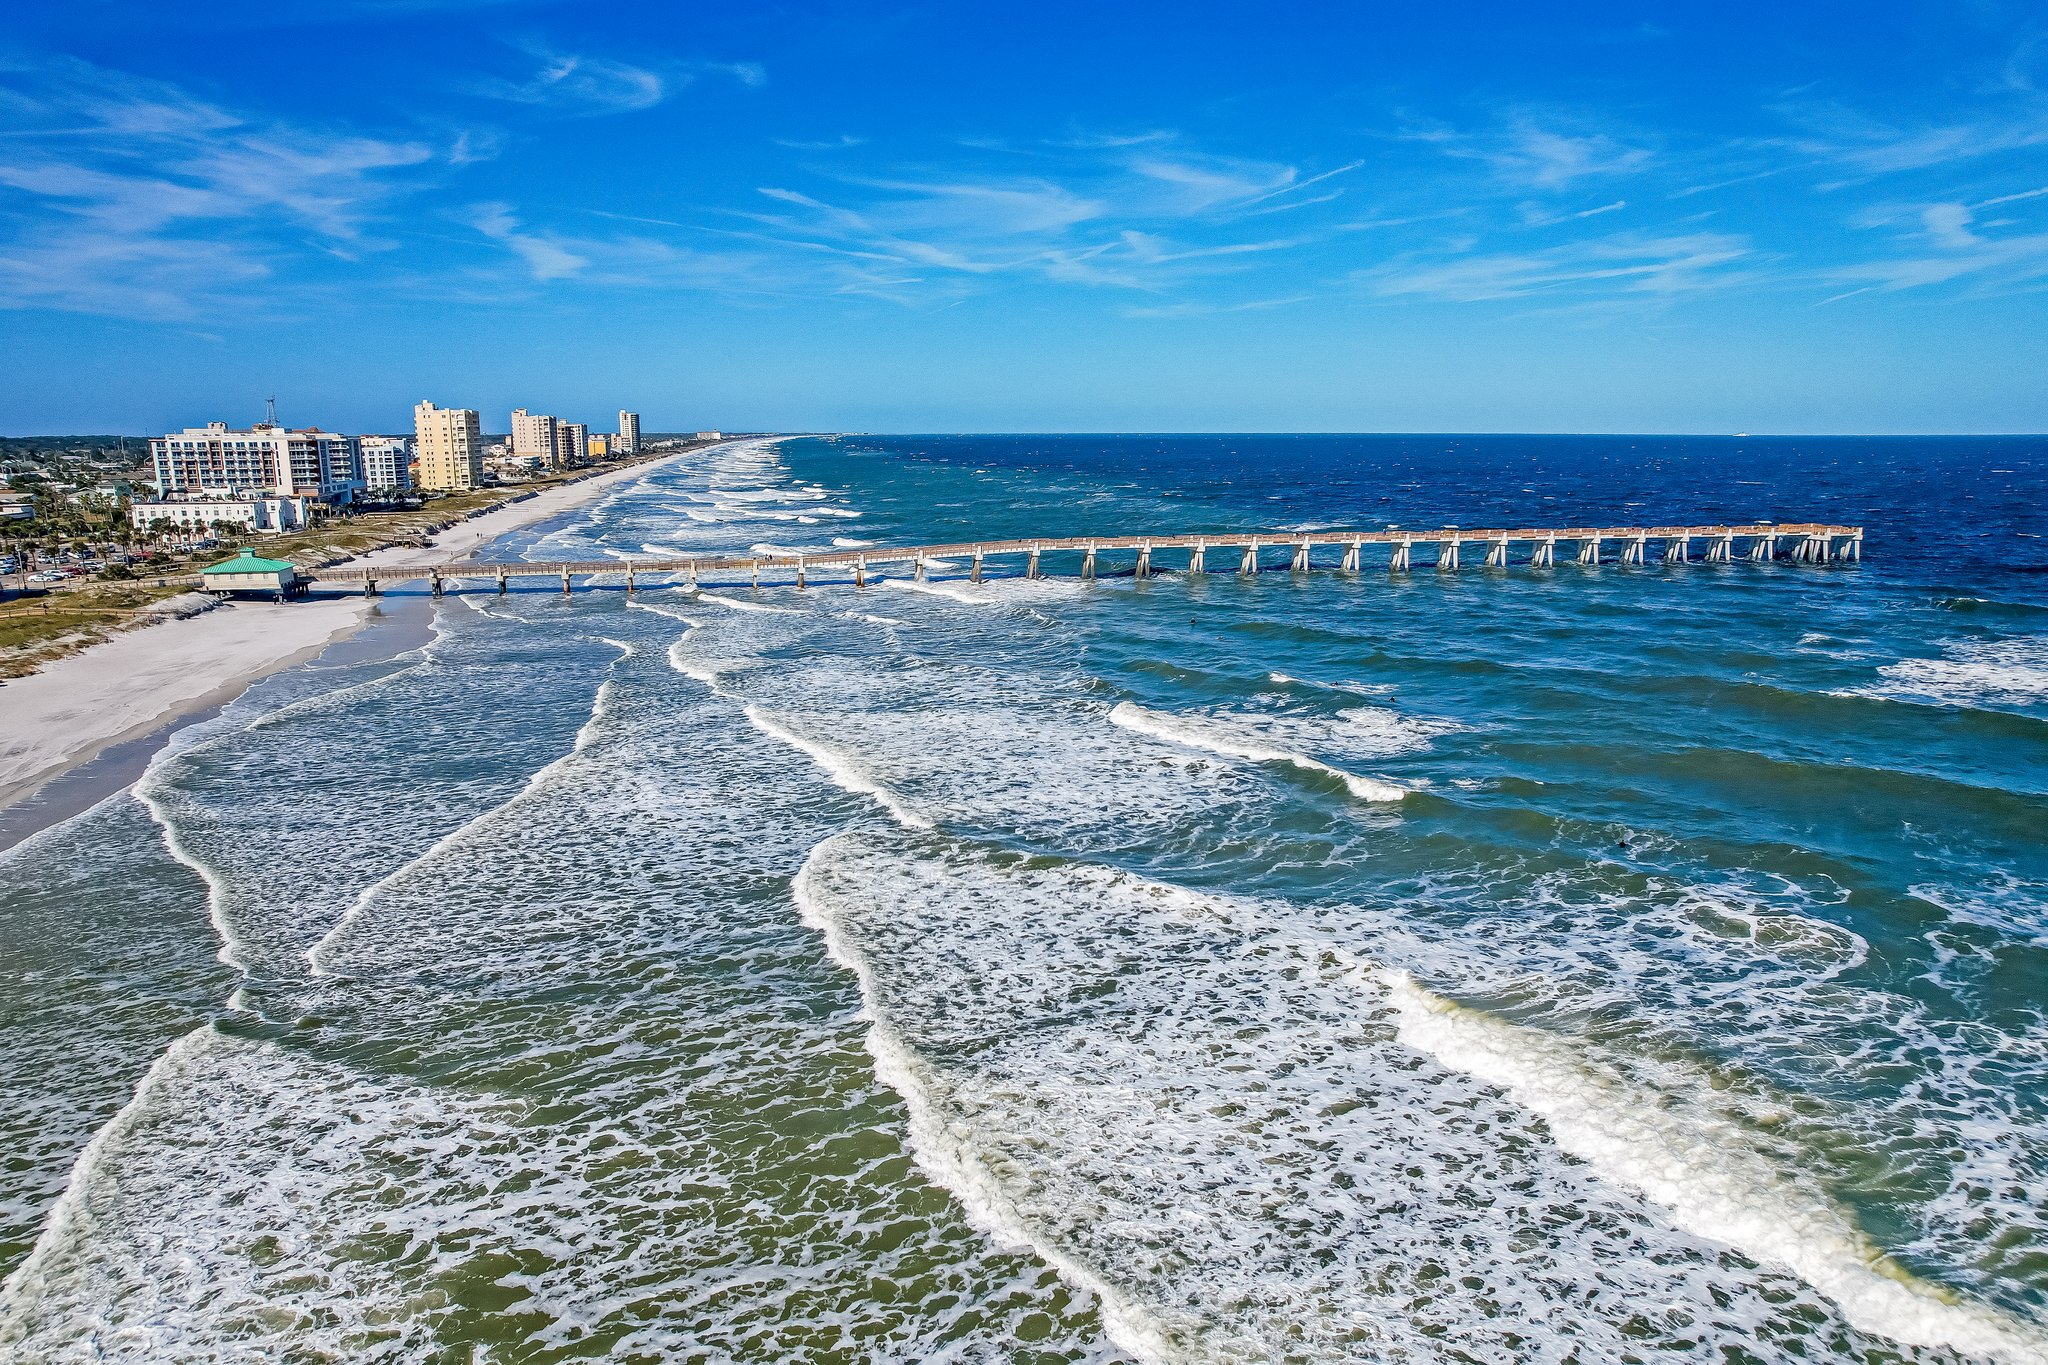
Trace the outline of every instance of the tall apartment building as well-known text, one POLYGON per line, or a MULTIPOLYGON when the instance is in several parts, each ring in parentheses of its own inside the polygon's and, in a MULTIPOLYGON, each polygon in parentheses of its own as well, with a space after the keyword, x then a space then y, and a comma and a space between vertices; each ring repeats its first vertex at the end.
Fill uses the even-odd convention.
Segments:
POLYGON ((512 412, 512 444, 510 454, 515 458, 540 457, 549 469, 558 467, 557 434, 558 419, 550 415, 530 413, 524 408, 512 412))
POLYGON ((483 470, 480 416, 475 409, 439 409, 432 402, 424 401, 415 406, 415 436, 421 488, 431 491, 468 490, 482 485, 483 470))
POLYGON ((613 452, 619 454, 632 454, 638 452, 640 444, 640 418, 638 413, 621 410, 618 415, 617 439, 613 444, 613 452))
POLYGON ((363 436, 358 439, 361 474, 365 487, 375 489, 410 489, 411 442, 405 437, 381 436, 363 436))
POLYGON ((558 422, 556 426, 557 439, 556 452, 556 465, 560 467, 583 463, 586 459, 589 431, 587 423, 558 422))
POLYGON ((307 496, 335 503, 349 503, 362 485, 354 438, 316 428, 294 430, 263 423, 246 430, 231 429, 221 421, 150 439, 150 449, 159 496, 271 494, 277 496, 307 496))

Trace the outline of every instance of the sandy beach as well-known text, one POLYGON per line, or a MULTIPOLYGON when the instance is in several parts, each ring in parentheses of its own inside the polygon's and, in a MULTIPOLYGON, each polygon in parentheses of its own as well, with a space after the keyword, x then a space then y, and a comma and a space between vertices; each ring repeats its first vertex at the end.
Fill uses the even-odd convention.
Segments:
MULTIPOLYGON (((257 679, 310 658, 360 627, 369 612, 369 600, 355 595, 309 598, 280 605, 238 601, 192 617, 136 628, 0 688, 0 811, 27 800, 59 776, 128 741, 162 730, 173 722, 232 700, 257 679)), ((390 548, 358 557, 363 565, 407 565, 463 559, 500 536, 587 503, 615 484, 645 474, 657 461, 641 463, 548 489, 531 498, 466 519, 439 534, 431 546, 390 548)))

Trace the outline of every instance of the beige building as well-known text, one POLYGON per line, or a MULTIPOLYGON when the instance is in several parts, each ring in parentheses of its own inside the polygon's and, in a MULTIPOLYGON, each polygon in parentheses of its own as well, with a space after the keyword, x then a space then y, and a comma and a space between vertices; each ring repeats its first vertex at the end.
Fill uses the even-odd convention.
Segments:
POLYGON ((640 419, 639 414, 621 409, 618 416, 618 425, 617 438, 613 445, 615 451, 620 454, 632 454, 638 452, 640 444, 640 419))
POLYGON ((588 424, 557 421, 556 429, 557 439, 556 448, 558 468, 583 463, 587 456, 589 433, 588 424))
POLYGON ((511 413, 512 441, 510 455, 515 458, 540 457, 544 467, 552 469, 558 466, 557 441, 558 419, 549 415, 531 413, 524 409, 517 409, 511 413))
POLYGON ((482 485, 484 476, 479 412, 467 409, 441 409, 424 400, 415 407, 415 436, 420 488, 431 491, 469 490, 482 485))

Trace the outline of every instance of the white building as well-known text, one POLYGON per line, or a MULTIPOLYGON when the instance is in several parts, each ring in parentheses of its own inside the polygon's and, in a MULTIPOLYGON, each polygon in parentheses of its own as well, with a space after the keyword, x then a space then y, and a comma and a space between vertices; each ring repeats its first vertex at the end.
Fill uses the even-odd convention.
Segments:
POLYGON ((259 496, 244 497, 230 496, 187 496, 154 501, 133 501, 130 505, 131 526, 140 531, 151 531, 157 521, 169 521, 182 534, 205 536, 216 534, 215 523, 226 522, 244 531, 278 533, 303 529, 311 524, 315 499, 303 495, 259 496))
POLYGON ((150 448, 158 493, 165 498, 205 494, 309 496, 337 503, 350 502, 360 487, 354 438, 316 428, 293 430, 263 423, 240 431, 217 422, 151 439, 150 448))
POLYGON ((471 490, 484 484, 480 416, 475 409, 441 409, 428 400, 415 406, 415 441, 420 473, 419 487, 432 491, 471 490))
POLYGON ((367 489, 411 489, 411 440, 401 436, 362 436, 358 440, 362 480, 367 489))
POLYGON ((617 454, 632 454, 638 452, 640 444, 640 418, 638 413, 621 410, 618 415, 617 439, 613 445, 613 452, 617 454))

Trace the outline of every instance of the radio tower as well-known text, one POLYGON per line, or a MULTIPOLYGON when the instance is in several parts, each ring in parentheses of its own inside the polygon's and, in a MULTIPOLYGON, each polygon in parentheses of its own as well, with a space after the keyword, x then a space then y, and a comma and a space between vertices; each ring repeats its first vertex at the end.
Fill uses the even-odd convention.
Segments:
POLYGON ((276 406, 276 396, 273 394, 266 398, 266 424, 273 427, 278 425, 276 406))

